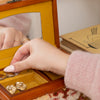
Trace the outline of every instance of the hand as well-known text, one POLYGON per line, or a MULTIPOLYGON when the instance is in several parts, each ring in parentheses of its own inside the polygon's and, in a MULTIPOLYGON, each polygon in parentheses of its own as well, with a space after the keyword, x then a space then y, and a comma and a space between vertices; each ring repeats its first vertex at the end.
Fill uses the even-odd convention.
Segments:
POLYGON ((5 4, 9 1, 12 1, 10 0, 0 0, 0 5, 5 4))
POLYGON ((0 27, 0 50, 7 49, 12 47, 21 45, 23 42, 23 41, 26 42, 27 38, 26 40, 26 37, 22 34, 23 33, 11 27, 0 27), (25 40, 25 41, 24 41, 24 40, 25 40))
POLYGON ((26 43, 21 47, 19 48, 14 57, 11 63, 12 65, 9 66, 4 69, 5 72, 16 72, 31 68, 34 69, 45 71, 49 71, 62 75, 64 75, 66 67, 67 67, 67 62, 69 55, 66 54, 61 51, 55 47, 48 43, 40 39, 34 39, 26 43))

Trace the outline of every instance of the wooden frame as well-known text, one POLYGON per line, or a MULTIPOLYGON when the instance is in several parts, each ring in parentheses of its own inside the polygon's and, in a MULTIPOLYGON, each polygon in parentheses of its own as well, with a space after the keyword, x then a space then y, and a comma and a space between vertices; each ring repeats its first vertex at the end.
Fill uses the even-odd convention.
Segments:
POLYGON ((0 6, 0 19, 6 17, 16 14, 31 12, 37 12, 41 11, 39 12, 44 14, 42 14, 41 14, 41 18, 43 18, 45 19, 46 18, 45 15, 47 13, 52 15, 47 17, 50 17, 48 18, 52 17, 50 21, 53 23, 50 23, 48 19, 48 23, 52 24, 52 26, 50 26, 46 27, 46 25, 46 23, 43 23, 42 25, 42 29, 44 29, 43 36, 44 40, 45 40, 51 43, 52 44, 58 46, 56 47, 60 47, 59 42, 59 33, 58 24, 57 9, 57 1, 55 0, 23 0, 25 1, 14 2, 16 3, 11 3, 4 5, 0 6), (44 8, 42 7, 40 9, 34 8, 34 4, 35 5, 37 4, 38 6, 36 7, 40 6, 44 5, 43 6, 50 5, 48 6, 47 7, 46 9, 48 10, 45 10, 45 6, 44 8), (51 30, 53 30, 52 31, 50 36, 50 32, 49 31, 51 30), (47 27, 51 27, 51 29, 48 29, 49 28, 47 27), (31 9, 33 8, 37 10, 35 10, 31 9), (44 4, 47 3, 48 3, 49 1, 49 4, 44 4), (48 11, 45 13, 44 12, 44 11, 48 11), (45 30, 47 28, 46 32, 45 30), (49 30, 48 32, 47 30, 48 30, 49 30), (39 4, 41 5, 38 5, 39 4), (44 10, 41 10, 42 9, 44 10), (42 16, 43 15, 43 17, 42 16))
MULTIPOLYGON (((0 19, 16 14, 31 12, 39 12, 41 13, 42 27, 43 35, 43 39, 47 41, 53 45, 54 45, 59 48, 59 34, 58 25, 57 8, 57 1, 55 0, 23 0, 25 1, 14 2, 16 3, 7 4, 0 6, 0 19), (46 21, 43 19, 47 18, 47 20, 46 21), (46 23, 49 23, 49 25, 46 25, 46 23), (49 21, 48 19, 49 17, 49 21)), ((47 81, 48 79, 48 83, 44 84, 33 89, 31 89, 24 91, 24 92, 13 95, 12 95, 6 91, 6 89, 0 85, 0 99, 3 100, 29 100, 34 99, 47 93, 50 93, 58 90, 64 87, 64 85, 63 78, 55 80, 56 81, 53 81, 49 79, 47 78, 49 77, 43 76, 47 81)), ((7 64, 8 65, 11 60, 10 58, 7 64)), ((15 49, 15 52, 18 48, 15 47, 14 51, 15 49)), ((2 51, 1 54, 4 52, 9 52, 7 51, 2 51)), ((5 63, 3 62, 5 61, 1 61, 1 64, 5 63)), ((40 75, 44 75, 43 74, 39 72, 40 75)), ((11 54, 13 57, 14 52, 13 54, 11 54)), ((7 55, 4 57, 8 57, 7 55)), ((13 48, 9 49, 10 50, 13 48)), ((2 60, 2 57, 1 58, 2 60)))

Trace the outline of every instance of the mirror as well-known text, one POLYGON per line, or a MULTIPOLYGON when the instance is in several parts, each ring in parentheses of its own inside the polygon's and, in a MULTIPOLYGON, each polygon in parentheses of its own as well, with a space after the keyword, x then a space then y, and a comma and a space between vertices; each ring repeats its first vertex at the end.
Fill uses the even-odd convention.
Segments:
POLYGON ((11 16, 1 19, 0 20, 0 50, 5 49, 6 49, 16 46, 21 45, 23 41, 24 42, 27 42, 25 41, 24 40, 23 38, 22 40, 22 35, 20 35, 20 32, 26 36, 26 37, 30 39, 37 38, 42 38, 42 34, 41 21, 41 17, 39 12, 35 13, 24 13, 11 16))
POLYGON ((41 22, 41 18, 40 13, 29 13, 31 20, 32 24, 31 22, 31 25, 29 33, 29 37, 30 39, 37 38, 42 38, 42 33, 41 22))

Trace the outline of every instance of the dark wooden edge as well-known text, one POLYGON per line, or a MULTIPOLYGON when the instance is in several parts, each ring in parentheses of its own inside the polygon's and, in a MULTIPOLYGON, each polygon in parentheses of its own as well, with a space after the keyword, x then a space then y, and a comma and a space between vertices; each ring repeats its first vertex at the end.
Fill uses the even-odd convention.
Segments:
POLYGON ((49 82, 51 81, 50 78, 47 77, 43 72, 36 70, 34 70, 34 71, 44 78, 46 80, 49 82))
POLYGON ((42 85, 34 88, 35 89, 30 89, 26 91, 25 91, 22 93, 16 94, 12 96, 10 100, 27 100, 34 99, 38 97, 40 97, 48 93, 51 93, 56 92, 56 91, 65 87, 63 78, 53 81, 50 82, 42 85))
POLYGON ((54 35, 55 43, 58 48, 60 48, 59 36, 59 32, 58 19, 57 6, 57 0, 53 0, 53 16, 54 28, 54 35))
POLYGON ((15 3, 10 3, 2 5, 0 5, 0 12, 8 10, 22 7, 30 5, 44 2, 49 1, 51 0, 22 0, 24 1, 13 2, 15 3))
POLYGON ((69 55, 70 55, 70 53, 61 48, 59 48, 61 51, 69 55))
POLYGON ((42 73, 51 81, 53 81, 47 74, 42 71, 40 72, 42 73))
POLYGON ((0 99, 3 100, 10 100, 8 99, 12 97, 12 96, 0 83, 0 99))

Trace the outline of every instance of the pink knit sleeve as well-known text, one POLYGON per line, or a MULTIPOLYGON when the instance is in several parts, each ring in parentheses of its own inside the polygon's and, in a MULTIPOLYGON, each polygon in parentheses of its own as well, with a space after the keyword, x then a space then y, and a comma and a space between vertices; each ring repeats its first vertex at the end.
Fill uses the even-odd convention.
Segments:
POLYGON ((23 13, 25 14, 20 14, 11 16, 6 18, 0 19, 0 26, 12 27, 20 31, 24 34, 27 35, 29 32, 30 27, 31 23, 31 19, 28 13, 23 13))
POLYGON ((77 90, 83 93, 89 97, 93 100, 100 100, 100 54, 93 54, 81 51, 74 51, 69 58, 69 59, 65 75, 65 83, 66 87, 70 87, 69 88, 77 90))

